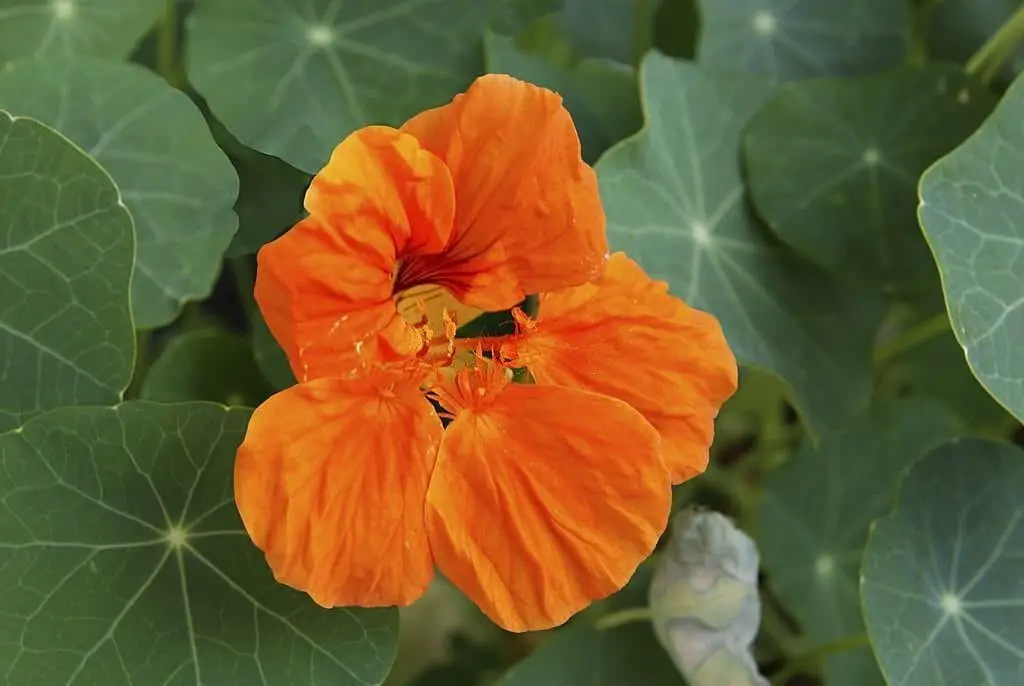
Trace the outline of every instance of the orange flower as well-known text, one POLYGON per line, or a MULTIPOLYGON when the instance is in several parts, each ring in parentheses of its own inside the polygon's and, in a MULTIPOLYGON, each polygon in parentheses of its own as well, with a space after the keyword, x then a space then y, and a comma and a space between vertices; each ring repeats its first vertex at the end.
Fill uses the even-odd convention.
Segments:
POLYGON ((649 555, 668 521, 672 484, 704 470, 716 411, 736 387, 736 365, 714 318, 686 307, 621 253, 607 258, 604 219, 593 173, 582 161, 575 129, 557 94, 504 76, 485 76, 447 106, 420 114, 400 130, 368 126, 341 142, 305 197, 309 216, 260 252, 255 296, 300 383, 270 398, 254 412, 235 464, 235 496, 244 524, 279 581, 306 592, 324 607, 409 605, 425 591, 437 567, 498 625, 513 631, 548 629, 625 585, 640 562, 649 555), (455 339, 455 314, 513 308, 528 293, 542 293, 536 322, 517 310, 518 332, 506 338, 455 339), (426 286, 453 299, 440 321, 411 316, 426 286), (511 367, 526 367, 536 383, 511 383, 511 367), (477 351, 471 364, 460 367, 458 353, 477 351))

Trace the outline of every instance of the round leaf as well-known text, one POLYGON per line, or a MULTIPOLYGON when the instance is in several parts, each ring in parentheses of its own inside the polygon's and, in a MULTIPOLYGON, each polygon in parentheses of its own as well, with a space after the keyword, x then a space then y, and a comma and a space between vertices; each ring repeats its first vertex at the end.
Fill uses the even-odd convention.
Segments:
POLYGON ((237 228, 237 218, 232 208, 238 193, 238 177, 226 156, 217 146, 201 115, 190 99, 142 67, 79 57, 72 59, 43 59, 13 63, 0 73, 0 106, 26 114, 50 124, 90 153, 114 178, 135 221, 137 236, 136 268, 132 286, 132 305, 137 328, 150 329, 173 321, 184 302, 205 298, 211 291, 220 270, 222 257, 237 228))
POLYGON ((645 130, 610 150, 596 166, 608 218, 612 248, 627 251, 654 277, 668 281, 673 291, 694 307, 713 313, 721 322, 727 338, 742 363, 771 371, 786 381, 807 424, 817 432, 840 423, 866 406, 871 390, 871 348, 885 305, 830 277, 771 242, 745 203, 739 163, 739 135, 748 118, 769 96, 772 88, 760 81, 742 77, 709 76, 693 66, 652 52, 641 67, 641 94, 646 116, 645 130))
POLYGON ((938 66, 925 69, 902 69, 879 75, 838 79, 818 79, 784 85, 750 120, 743 140, 751 196, 767 224, 785 242, 826 268, 844 271, 870 285, 885 285, 903 294, 933 290, 936 279, 934 263, 916 225, 916 183, 923 170, 973 132, 992 109, 996 100, 982 87, 969 80, 959 68, 938 66))
POLYGON ((216 329, 210 328, 186 332, 171 341, 147 372, 139 395, 144 399, 168 402, 178 402, 196 400, 208 400, 230 405, 256 406, 270 395, 271 390, 264 380, 254 358, 253 349, 248 337, 216 329))
POLYGON ((131 217, 125 209, 113 180, 84 152, 54 130, 34 120, 14 117, 0 110, 0 361, 0 432, 9 429, 38 411, 71 404, 107 404, 117 402, 131 379, 134 356, 134 338, 129 298, 134 242, 131 217))
POLYGON ((1024 336, 1024 190, 1020 182, 1024 161, 1024 77, 1020 76, 985 123, 967 141, 931 167, 920 180, 919 220, 937 263, 954 332, 966 352, 968 364, 986 389, 1018 419, 1024 420, 1024 355, 1019 354, 1024 336))
MULTIPOLYGON (((889 509, 904 470, 930 449, 955 436, 955 422, 940 406, 917 400, 906 400, 873 409, 841 432, 827 435, 816 445, 805 445, 788 464, 767 477, 764 496, 758 512, 758 542, 765 570, 774 589, 814 644, 824 644, 864 633, 857 578, 870 523, 889 509)), ((867 649, 831 656, 825 666, 827 683, 836 686, 864 686, 883 683, 874 659, 867 649)))
POLYGON ((245 145, 281 158, 300 169, 314 174, 321 168, 336 145, 350 132, 369 123, 399 124, 421 110, 441 104, 466 87, 481 70, 481 38, 487 26, 512 34, 556 4, 548 0, 312 0, 294 4, 273 0, 203 0, 189 18, 188 63, 190 79, 220 121, 245 145))
POLYGON ((160 16, 165 5, 165 0, 0 0, 0 63, 20 57, 38 54, 61 55, 93 55, 116 59, 127 55, 160 16))
POLYGON ((933 686, 937 684, 985 684, 989 686, 1017 686, 1024 678, 1024 605, 1021 601, 1021 582, 1024 577, 1024 531, 1021 495, 1024 491, 1024 452, 1013 446, 981 440, 961 440, 938 447, 912 468, 901 485, 895 512, 875 522, 865 551, 861 585, 864 615, 871 640, 887 682, 893 686, 933 686))
POLYGON ((714 70, 767 74, 781 81, 826 75, 847 75, 877 71, 900 64, 905 60, 910 30, 910 10, 908 0, 757 0, 751 2, 724 2, 720 0, 698 0, 702 23, 698 46, 698 62, 714 70))
POLYGON ((231 480, 234 454, 248 421, 248 411, 204 403, 166 405, 134 401, 115 408, 66 408, 47 413, 0 437, 0 458, 5 466, 0 479, 0 577, 9 592, 0 594, 5 646, 0 658, 7 682, 26 686, 62 684, 308 684, 312 686, 379 685, 391 664, 397 640, 397 613, 393 610, 322 610, 304 595, 276 583, 260 552, 252 545, 235 510, 231 480))

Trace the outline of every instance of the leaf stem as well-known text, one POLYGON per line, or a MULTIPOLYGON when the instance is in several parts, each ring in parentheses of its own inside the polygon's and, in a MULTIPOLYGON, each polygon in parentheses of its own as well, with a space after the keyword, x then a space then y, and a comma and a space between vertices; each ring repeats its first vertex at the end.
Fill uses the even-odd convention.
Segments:
POLYGON ((638 606, 610 613, 598 619, 595 623, 595 627, 599 630, 606 630, 619 627, 626 624, 637 622, 650 621, 653 619, 653 613, 651 608, 647 606, 638 606))
POLYGON ((796 657, 784 668, 774 675, 771 681, 772 686, 784 686, 790 679, 809 667, 816 665, 829 656, 870 646, 869 638, 866 633, 843 637, 835 641, 818 646, 796 657))
POLYGON ((922 67, 926 64, 928 57, 928 33, 932 12, 939 0, 918 0, 913 9, 910 42, 908 53, 908 61, 911 66, 922 67))
POLYGON ((995 77, 1004 64, 1012 55, 1017 46, 1024 38, 1024 3, 1011 16, 968 61, 966 67, 966 72, 986 84, 990 83, 995 77))
POLYGON ((177 61, 177 21, 176 6, 177 0, 165 0, 164 16, 159 27, 158 40, 157 71, 166 81, 176 88, 180 87, 180 82, 177 61))
POLYGON ((950 330, 951 326, 948 315, 944 312, 932 317, 906 331, 892 340, 878 347, 874 356, 876 364, 884 364, 889 362, 910 350, 950 330))

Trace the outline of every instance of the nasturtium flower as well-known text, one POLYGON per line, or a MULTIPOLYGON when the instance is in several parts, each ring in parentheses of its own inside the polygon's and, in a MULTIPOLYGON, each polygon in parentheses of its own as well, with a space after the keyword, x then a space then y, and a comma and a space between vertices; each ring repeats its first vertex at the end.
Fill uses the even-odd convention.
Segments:
POLYGON ((375 125, 355 132, 340 143, 307 191, 307 217, 259 252, 255 296, 266 321, 288 357, 298 382, 256 408, 235 461, 235 496, 245 527, 280 582, 304 591, 323 607, 409 605, 424 593, 438 568, 497 624, 514 632, 556 627, 593 601, 619 590, 653 549, 668 521, 672 485, 704 471, 717 410, 736 387, 736 364, 716 320, 677 300, 624 254, 607 255, 605 221, 593 170, 583 162, 573 122, 555 93, 506 76, 483 76, 448 105, 419 114, 399 129, 375 125), (517 320, 516 333, 498 338, 454 338, 460 317, 510 309, 517 320), (540 294, 535 319, 515 307, 529 294, 540 294), (530 383, 512 382, 515 368, 526 368, 530 383))

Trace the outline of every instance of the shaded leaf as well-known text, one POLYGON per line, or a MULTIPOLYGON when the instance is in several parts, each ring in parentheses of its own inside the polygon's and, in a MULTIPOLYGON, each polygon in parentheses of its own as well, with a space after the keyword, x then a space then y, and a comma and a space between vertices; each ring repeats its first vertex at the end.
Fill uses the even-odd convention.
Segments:
MULTIPOLYGON (((935 0, 931 9, 927 31, 927 47, 931 58, 947 59, 965 63, 1011 16, 1020 5, 1020 0, 935 0)), ((1016 73, 1024 71, 1024 46, 1020 46, 1012 58, 1004 65, 1002 76, 1010 81, 1016 73)))
POLYGON ((1021 583, 1024 578, 1024 508, 1020 497, 1024 490, 1024 452, 1013 446, 981 440, 958 440, 935 449, 913 467, 901 485, 894 512, 874 523, 865 552, 861 584, 864 614, 872 644, 888 683, 906 686, 932 686, 936 684, 978 684, 1010 686, 1024 681, 1024 605, 1021 601, 1021 583))
POLYGON ((164 0, 0 0, 0 63, 21 57, 42 54, 61 56, 74 55, 91 55, 116 59, 126 56, 161 15, 165 4, 164 0))
POLYGON ((263 379, 255 360, 250 340, 245 336, 213 328, 207 328, 183 333, 170 341, 146 374, 140 393, 142 399, 167 402, 179 402, 201 400, 213 401, 227 405, 256 406, 269 396, 271 390, 263 379))
POLYGON ((925 69, 905 68, 873 76, 810 80, 784 85, 750 120, 743 140, 751 197, 770 228, 797 251, 831 270, 846 271, 870 287, 879 286, 902 293, 919 293, 936 288, 936 269, 915 222, 917 180, 926 167, 958 144, 976 129, 995 105, 995 98, 955 67, 936 66, 925 69))
POLYGON ((662 0, 604 0, 598 4, 591 0, 564 0, 564 5, 558 15, 558 23, 577 50, 584 56, 610 59, 627 65, 636 64, 638 56, 644 54, 651 44, 654 16, 662 0))
POLYGON ((64 405, 117 403, 130 380, 134 361, 134 336, 129 302, 134 244, 132 222, 112 178, 84 152, 54 130, 38 122, 0 112, 0 432, 12 428, 33 413, 64 405))
POLYGON ((866 405, 871 391, 871 347, 885 305, 832 278, 771 242, 744 202, 739 160, 739 135, 748 118, 772 92, 769 84, 743 77, 710 76, 691 65, 653 53, 643 62, 640 79, 647 124, 641 133, 610 150, 596 166, 609 221, 609 239, 614 249, 628 251, 654 277, 668 281, 673 291, 691 305, 719 317, 728 340, 742 363, 777 373, 794 390, 795 401, 807 424, 816 432, 840 423, 866 405))
POLYGON ((573 119, 580 136, 584 159, 592 164, 609 146, 640 129, 642 124, 635 70, 603 60, 583 60, 567 70, 543 58, 519 50, 512 38, 489 34, 485 38, 485 45, 488 71, 509 74, 553 90, 560 94, 573 119))
POLYGON ((235 207, 239 222, 238 230, 226 252, 226 257, 236 257, 256 253, 262 246, 278 237, 305 215, 303 200, 311 178, 308 174, 299 171, 277 158, 255 153, 250 159, 234 160, 240 179, 240 193, 235 207))
POLYGON ((324 610, 300 593, 276 583, 260 552, 250 543, 234 506, 231 480, 234 454, 248 420, 248 411, 203 403, 169 405, 133 401, 114 408, 65 408, 43 415, 0 437, 0 458, 6 467, 0 475, 0 577, 11 592, 0 595, 0 609, 5 619, 0 664, 9 683, 26 686, 62 684, 309 684, 313 686, 355 686, 381 683, 393 659, 397 637, 397 613, 393 610, 324 610))
POLYGON ((40 59, 13 63, 0 73, 0 106, 29 115, 50 124, 88 152, 108 171, 117 183, 137 228, 136 264, 132 287, 132 306, 137 328, 157 328, 174 320, 184 303, 209 296, 220 270, 223 253, 237 228, 237 218, 232 208, 238 193, 238 177, 226 156, 216 144, 202 116, 189 98, 143 67, 78 57, 71 59, 40 59))
MULTIPOLYGON (((766 477, 764 496, 757 513, 758 537, 764 569, 774 590, 814 644, 824 644, 864 633, 857 579, 871 521, 889 510, 903 472, 927 451, 956 435, 954 419, 939 405, 918 400, 905 400, 873 408, 843 431, 825 436, 817 446, 805 445, 788 464, 766 477)), ((837 686, 865 686, 884 683, 869 649, 833 655, 825 663, 826 683, 837 686)))
POLYGON ((744 0, 740 2, 724 2, 720 0, 697 0, 702 22, 698 42, 698 60, 703 66, 718 71, 730 71, 765 74, 779 80, 786 80, 828 75, 848 75, 879 71, 902 63, 906 56, 910 25, 909 0, 744 0))
POLYGON ((986 389, 1017 418, 1024 420, 1024 355, 1020 354, 1024 333, 1024 193, 1020 181, 1024 158, 1024 78, 1020 76, 982 127, 959 147, 931 167, 921 178, 919 220, 937 263, 954 332, 966 352, 968 364, 986 389))
POLYGON ((423 109, 444 104, 482 71, 480 41, 486 27, 513 34, 533 19, 558 6, 555 0, 313 0, 303 3, 284 3, 273 0, 204 0, 190 16, 187 58, 190 79, 217 117, 243 144, 277 157, 306 172, 314 173, 327 161, 333 148, 350 132, 371 122, 397 125, 423 109))

